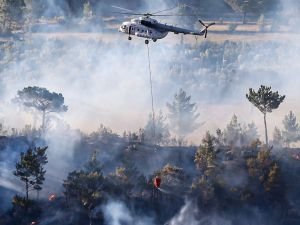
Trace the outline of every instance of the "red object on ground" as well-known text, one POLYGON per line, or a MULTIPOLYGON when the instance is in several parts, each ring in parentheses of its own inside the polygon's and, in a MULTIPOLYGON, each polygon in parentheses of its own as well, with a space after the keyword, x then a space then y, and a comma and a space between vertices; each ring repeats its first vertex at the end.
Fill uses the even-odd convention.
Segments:
POLYGON ((154 178, 154 186, 157 188, 159 188, 161 183, 161 178, 157 176, 154 178))
POLYGON ((56 196, 55 194, 51 194, 48 198, 49 201, 51 201, 55 200, 56 196))

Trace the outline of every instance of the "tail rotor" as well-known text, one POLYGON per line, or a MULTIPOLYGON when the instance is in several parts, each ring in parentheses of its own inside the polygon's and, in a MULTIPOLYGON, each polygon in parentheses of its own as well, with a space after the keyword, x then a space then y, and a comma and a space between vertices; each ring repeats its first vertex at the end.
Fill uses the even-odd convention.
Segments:
POLYGON ((207 38, 208 30, 208 29, 210 26, 215 25, 215 22, 211 23, 210 23, 207 25, 203 22, 200 20, 199 19, 200 24, 204 27, 205 27, 204 32, 204 37, 207 38))

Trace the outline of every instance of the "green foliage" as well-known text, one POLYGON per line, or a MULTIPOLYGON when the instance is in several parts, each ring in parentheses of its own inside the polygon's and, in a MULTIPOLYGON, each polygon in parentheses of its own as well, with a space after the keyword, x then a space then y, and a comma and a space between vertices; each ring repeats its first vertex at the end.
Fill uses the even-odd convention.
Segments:
POLYGON ((97 160, 97 153, 98 152, 94 151, 90 160, 86 163, 85 163, 84 167, 84 171, 89 173, 90 172, 99 172, 97 173, 102 174, 102 165, 101 165, 99 160, 97 160))
POLYGON ((261 86, 256 93, 251 87, 249 90, 249 94, 246 94, 246 98, 257 108, 262 112, 264 116, 265 133, 266 141, 267 146, 268 144, 268 137, 267 132, 266 115, 267 113, 271 113, 273 110, 278 108, 285 98, 285 95, 282 96, 277 93, 279 92, 273 92, 270 87, 266 87, 268 86, 261 85, 261 86))
POLYGON ((276 146, 281 147, 283 144, 284 140, 282 134, 282 133, 278 127, 276 127, 274 128, 273 137, 273 145, 276 146))
POLYGON ((34 108, 40 111, 55 112, 63 112, 67 111, 68 107, 64 105, 64 98, 62 94, 58 94, 54 92, 49 92, 46 88, 42 88, 34 86, 35 87, 27 87, 22 90, 23 91, 18 91, 18 95, 15 99, 15 101, 23 104, 24 106, 34 108))
POLYGON ((262 149, 258 154, 256 158, 251 158, 247 160, 247 164, 249 176, 255 180, 251 180, 252 186, 255 181, 259 184, 258 189, 254 192, 258 193, 263 190, 264 194, 264 198, 272 199, 273 202, 279 202, 283 201, 284 195, 284 188, 281 176, 281 170, 279 164, 271 157, 271 153, 270 149, 262 149))
POLYGON ((26 197, 22 197, 18 195, 15 195, 12 200, 12 203, 14 207, 18 207, 23 208, 25 209, 30 207, 33 203, 33 201, 25 198, 26 197))
POLYGON ((204 139, 203 137, 202 144, 198 150, 197 151, 195 157, 195 161, 194 159, 197 168, 203 173, 205 174, 210 173, 211 169, 212 171, 216 165, 215 161, 216 159, 216 154, 214 148, 215 139, 208 131, 204 139))
POLYGON ((233 145, 240 144, 242 139, 242 128, 238 120, 236 115, 233 115, 233 116, 229 124, 227 125, 225 130, 224 131, 224 136, 225 142, 229 145, 233 145))
POLYGON ((197 151, 195 155, 195 163, 197 168, 200 172, 200 176, 192 185, 192 190, 199 199, 200 205, 206 207, 214 201, 217 193, 215 193, 218 181, 217 177, 220 165, 218 165, 217 158, 217 154, 215 150, 215 145, 216 139, 208 131, 202 141, 202 143, 197 151))
POLYGON ((282 121, 284 126, 284 130, 282 131, 282 135, 284 140, 288 147, 290 144, 290 143, 299 141, 300 139, 300 128, 298 122, 297 124, 297 119, 295 115, 291 110, 288 115, 285 116, 283 121, 282 121))
POLYGON ((246 128, 243 131, 243 142, 247 145, 251 145, 251 144, 259 139, 259 137, 258 133, 257 128, 254 122, 247 124, 246 128))
POLYGON ((88 162, 84 166, 84 170, 76 171, 69 173, 67 179, 63 181, 63 186, 65 190, 64 193, 68 201, 72 203, 73 202, 77 203, 87 210, 90 218, 92 209, 98 205, 103 199, 103 188, 104 178, 102 174, 102 167, 100 163, 97 159, 96 151, 92 156, 88 162))
POLYGON ((68 108, 64 103, 64 98, 62 94, 60 93, 58 94, 54 92, 50 92, 45 88, 38 87, 34 86, 35 87, 27 87, 20 91, 18 91, 18 96, 13 100, 17 103, 24 105, 24 106, 29 108, 33 108, 43 113, 42 128, 44 132, 45 130, 45 117, 47 113, 54 112, 65 112, 69 109, 68 108))
POLYGON ((14 223, 11 221, 12 222, 7 222, 1 223, 0 219, 0 224, 26 224, 31 224, 31 222, 36 220, 36 218, 39 218, 42 212, 42 210, 40 206, 37 202, 18 195, 15 195, 12 200, 12 204, 13 206, 12 210, 13 214, 13 219, 14 223))
POLYGON ((251 144, 259 138, 257 128, 254 122, 247 124, 248 125, 239 123, 238 119, 236 115, 233 115, 232 119, 226 127, 223 132, 219 129, 217 131, 217 142, 219 143, 223 143, 223 145, 234 146, 251 146, 251 144))
POLYGON ((200 200, 200 206, 201 204, 204 208, 205 207, 215 199, 215 188, 214 184, 203 176, 198 180, 198 181, 192 184, 192 189, 194 193, 196 193, 200 200))
POLYGON ((246 94, 247 99, 264 114, 269 113, 271 113, 273 110, 278 108, 285 98, 285 95, 282 96, 277 93, 279 92, 273 92, 270 87, 266 87, 268 86, 261 85, 261 86, 256 93, 251 87, 249 90, 249 94, 246 94))
POLYGON ((40 191, 42 188, 43 181, 45 180, 44 176, 46 172, 44 169, 44 165, 48 162, 47 159, 46 151, 48 147, 41 148, 39 147, 37 148, 31 148, 26 151, 28 152, 23 153, 23 151, 20 155, 20 161, 16 163, 16 169, 13 174, 18 177, 19 177, 19 179, 25 183, 26 195, 26 200, 28 200, 28 195, 29 191, 33 190, 40 191))
POLYGON ((160 170, 154 173, 152 177, 154 180, 154 177, 159 176, 161 179, 161 187, 165 190, 170 191, 173 193, 180 194, 184 194, 185 190, 188 185, 189 178, 183 169, 172 165, 171 164, 167 164, 160 170))
POLYGON ((265 183, 264 184, 265 191, 269 192, 273 189, 279 186, 280 180, 280 169, 277 163, 274 163, 269 170, 269 172, 265 183))
POLYGON ((247 160, 247 164, 249 176, 254 178, 258 180, 260 183, 265 184, 267 181, 269 173, 269 171, 271 167, 273 162, 271 158, 270 151, 269 149, 263 149, 258 153, 256 158, 251 158, 247 160))
POLYGON ((68 200, 74 201, 78 203, 89 211, 95 207, 95 206, 101 202, 103 195, 102 191, 103 185, 103 177, 101 173, 95 171, 95 172, 74 171, 68 174, 67 180, 64 180, 63 186, 65 189, 64 193, 68 200))
POLYGON ((168 115, 171 125, 171 126, 179 136, 179 137, 183 137, 197 129, 200 125, 197 121, 198 117, 199 117, 199 113, 197 113, 197 107, 195 103, 190 103, 191 97, 192 96, 188 96, 186 92, 184 90, 180 89, 178 93, 176 93, 174 97, 174 101, 171 103, 167 103, 167 107, 169 111, 169 115, 168 115))
POLYGON ((141 174, 135 166, 134 163, 128 160, 123 160, 123 164, 125 164, 121 167, 117 167, 114 173, 111 173, 107 178, 109 181, 111 186, 109 192, 113 195, 120 193, 127 194, 125 195, 130 196, 134 191, 136 192, 140 192, 147 186, 146 184, 146 180, 145 176, 141 174))

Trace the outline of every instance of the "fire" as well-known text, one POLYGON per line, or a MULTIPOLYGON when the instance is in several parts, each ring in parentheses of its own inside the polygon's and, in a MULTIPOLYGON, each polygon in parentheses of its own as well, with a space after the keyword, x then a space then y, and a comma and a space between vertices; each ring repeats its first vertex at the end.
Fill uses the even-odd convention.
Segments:
POLYGON ((297 160, 300 160, 300 153, 296 154, 293 154, 292 157, 297 160))
POLYGON ((161 182, 161 178, 157 176, 155 177, 153 182, 155 187, 158 188, 160 187, 161 182))
POLYGON ((56 195, 55 194, 51 194, 48 198, 49 201, 54 201, 56 199, 56 195))

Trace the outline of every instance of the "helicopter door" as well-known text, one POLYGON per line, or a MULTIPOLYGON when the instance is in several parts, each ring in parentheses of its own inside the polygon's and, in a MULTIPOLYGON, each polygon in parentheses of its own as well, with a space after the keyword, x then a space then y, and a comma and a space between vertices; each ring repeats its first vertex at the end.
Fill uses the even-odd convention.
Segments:
POLYGON ((134 34, 134 27, 130 26, 129 26, 128 30, 129 28, 128 33, 130 34, 134 34))

